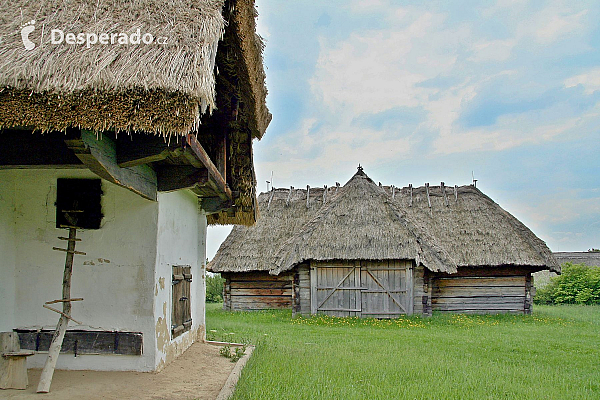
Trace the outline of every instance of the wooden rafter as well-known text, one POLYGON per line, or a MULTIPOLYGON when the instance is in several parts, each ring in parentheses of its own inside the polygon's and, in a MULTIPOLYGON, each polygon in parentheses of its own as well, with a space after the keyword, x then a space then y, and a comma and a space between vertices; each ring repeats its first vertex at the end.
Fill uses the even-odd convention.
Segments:
POLYGON ((139 195, 150 200, 156 201, 157 197, 157 179, 156 174, 150 166, 146 165, 139 165, 131 167, 122 168, 117 165, 116 145, 114 141, 106 136, 98 137, 94 132, 82 130, 79 138, 67 140, 65 142, 69 148, 73 151, 79 160, 93 172, 102 178, 120 186, 126 188, 139 195))

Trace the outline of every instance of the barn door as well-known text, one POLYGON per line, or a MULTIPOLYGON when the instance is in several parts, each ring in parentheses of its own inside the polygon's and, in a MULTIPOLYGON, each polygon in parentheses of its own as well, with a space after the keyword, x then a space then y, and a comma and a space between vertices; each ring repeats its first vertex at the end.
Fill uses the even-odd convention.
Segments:
POLYGON ((357 262, 317 264, 311 268, 311 310, 312 314, 321 313, 336 316, 351 316, 385 318, 391 318, 404 314, 412 314, 413 305, 412 300, 412 270, 410 262, 396 261, 374 262, 357 262))
POLYGON ((361 304, 360 263, 352 264, 324 264, 315 268, 311 268, 311 286, 313 289, 311 295, 312 314, 323 313, 334 316, 359 316, 361 311, 361 304))
POLYGON ((362 302, 362 309, 361 313, 363 317, 386 318, 393 318, 403 314, 412 314, 412 270, 408 262, 397 261, 372 262, 363 262, 361 266, 362 302))

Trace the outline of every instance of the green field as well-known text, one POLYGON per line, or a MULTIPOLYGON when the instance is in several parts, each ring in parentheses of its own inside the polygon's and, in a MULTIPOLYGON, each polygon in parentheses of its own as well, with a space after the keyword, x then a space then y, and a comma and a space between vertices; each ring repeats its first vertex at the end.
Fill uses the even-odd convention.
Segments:
POLYGON ((221 311, 220 304, 207 304, 207 339, 235 342, 249 342, 258 346, 243 372, 233 399, 521 399, 600 399, 600 306, 536 306, 532 316, 500 315, 494 316, 436 315, 430 318, 409 317, 393 320, 361 320, 353 318, 334 318, 322 316, 309 318, 292 318, 290 311, 246 312, 233 313, 221 311))

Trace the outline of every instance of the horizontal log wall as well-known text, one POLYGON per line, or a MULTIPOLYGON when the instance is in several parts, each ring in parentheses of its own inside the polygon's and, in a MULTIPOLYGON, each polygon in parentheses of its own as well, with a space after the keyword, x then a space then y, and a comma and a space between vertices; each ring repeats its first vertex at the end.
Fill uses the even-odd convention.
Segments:
POLYGON ((435 274, 432 278, 432 285, 431 306, 433 310, 466 313, 531 313, 531 270, 521 267, 502 267, 500 268, 459 268, 458 273, 450 275, 446 274, 435 274))
POLYGON ((295 281, 298 286, 294 292, 297 294, 294 300, 294 314, 300 314, 304 316, 310 315, 310 294, 311 296, 310 287, 310 272, 308 264, 302 264, 295 268, 295 281))
POLYGON ((432 311, 431 304, 432 288, 429 277, 428 271, 422 265, 416 266, 413 265, 414 274, 413 272, 414 286, 413 293, 414 297, 413 304, 413 313, 416 315, 430 316, 432 311))
POLYGON ((228 273, 221 273, 226 280, 224 288, 224 309, 232 311, 241 310, 254 310, 288 308, 292 308, 293 288, 294 272, 289 272, 274 276, 266 272, 228 273))

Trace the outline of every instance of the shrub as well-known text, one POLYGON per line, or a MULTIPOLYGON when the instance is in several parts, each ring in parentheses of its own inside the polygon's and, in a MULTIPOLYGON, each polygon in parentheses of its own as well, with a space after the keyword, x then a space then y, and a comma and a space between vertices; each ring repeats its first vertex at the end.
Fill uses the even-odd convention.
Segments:
POLYGON ((533 301, 537 304, 600 304, 600 268, 592 267, 582 264, 565 263, 562 267, 562 274, 552 278, 549 284, 543 288, 538 290, 533 301))
POLYGON ((223 301, 223 290, 225 279, 220 276, 220 274, 216 274, 212 275, 206 275, 206 302, 213 303, 218 303, 223 301))

